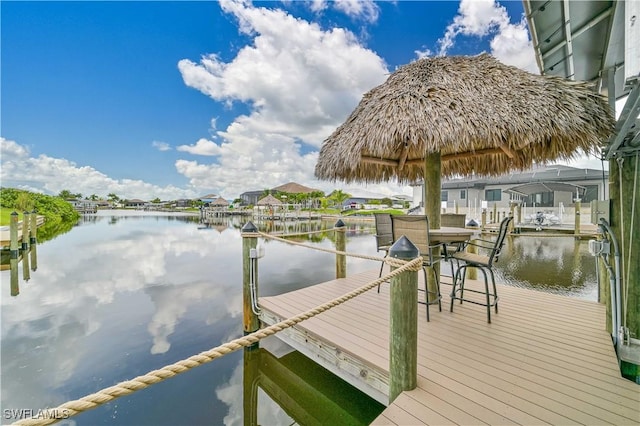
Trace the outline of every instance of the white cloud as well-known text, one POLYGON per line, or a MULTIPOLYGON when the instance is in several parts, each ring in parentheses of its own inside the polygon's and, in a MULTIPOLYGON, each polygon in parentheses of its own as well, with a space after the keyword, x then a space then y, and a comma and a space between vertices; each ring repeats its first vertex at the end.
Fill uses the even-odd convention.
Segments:
POLYGON ((315 12, 320 12, 324 10, 328 7, 327 2, 326 0, 312 0, 310 3, 310 9, 315 12))
POLYGON ((372 23, 378 20, 380 9, 372 0, 334 0, 333 3, 334 8, 355 19, 360 19, 372 23))
MULTIPOLYGON (((226 194, 237 195, 244 191, 276 186, 292 180, 313 187, 325 186, 328 190, 331 185, 317 182, 313 176, 318 150, 322 142, 347 116, 361 99, 362 94, 385 80, 388 72, 383 60, 373 52, 363 47, 352 33, 340 28, 324 30, 317 24, 293 17, 281 10, 253 7, 242 2, 227 1, 220 3, 223 10, 238 19, 240 31, 253 37, 253 42, 242 48, 230 62, 224 62, 215 54, 204 55, 198 64, 186 58, 177 64, 186 85, 199 90, 216 101, 228 104, 240 102, 250 105, 250 113, 238 116, 226 129, 216 132, 222 143, 198 143, 188 151, 194 153, 209 152, 217 157, 215 164, 206 164, 185 160, 177 160, 176 169, 189 178, 192 185, 224 189, 226 194)), ((343 5, 344 9, 371 15, 370 5, 343 5)), ((325 7, 324 3, 316 3, 315 7, 325 7)))
POLYGON ((429 57, 433 55, 433 53, 430 49, 426 48, 423 50, 415 50, 414 53, 415 53, 417 58, 420 59, 429 57))
POLYGON ((167 151, 171 150, 171 147, 168 143, 159 141, 153 141, 152 144, 152 146, 160 151, 167 151))
POLYGON ((0 137, 0 151, 1 157, 0 180, 4 186, 51 194, 56 194, 65 189, 70 189, 74 192, 78 192, 86 196, 93 194, 104 196, 110 193, 115 193, 121 198, 131 198, 150 199, 158 197, 162 199, 194 198, 199 195, 193 189, 183 189, 170 185, 162 187, 139 180, 125 179, 114 179, 89 166, 79 166, 68 160, 41 155, 37 157, 32 157, 28 149, 14 141, 0 137))
POLYGON ((536 65, 533 48, 530 39, 524 15, 518 23, 512 24, 506 9, 494 0, 462 0, 459 7, 458 14, 447 28, 443 37, 439 41, 439 55, 445 55, 453 46, 458 35, 468 36, 483 37, 493 35, 490 42, 491 54, 505 64, 513 65, 531 72, 539 72, 536 65))
POLYGON ((218 145, 215 142, 202 138, 197 141, 195 145, 181 145, 176 148, 177 151, 187 152, 195 155, 214 156, 220 155, 222 151, 218 145))

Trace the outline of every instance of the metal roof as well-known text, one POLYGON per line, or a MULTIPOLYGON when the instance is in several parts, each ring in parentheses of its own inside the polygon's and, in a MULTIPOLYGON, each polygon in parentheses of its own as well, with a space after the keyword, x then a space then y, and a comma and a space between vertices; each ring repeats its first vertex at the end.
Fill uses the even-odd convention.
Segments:
POLYGON ((538 167, 530 170, 520 172, 516 172, 498 177, 484 178, 469 178, 446 180, 442 180, 442 190, 474 187, 472 188, 482 189, 489 185, 517 185, 544 181, 545 182, 559 182, 602 181, 608 178, 608 171, 585 168, 577 168, 561 165, 551 165, 538 167))
POLYGON ((525 196, 545 192, 567 192, 576 193, 578 198, 582 198, 586 190, 586 187, 562 182, 534 182, 514 186, 502 192, 512 193, 525 196))
MULTIPOLYGON (((538 65, 542 74, 549 74, 582 81, 591 81, 597 84, 600 90, 606 92, 609 86, 610 69, 618 69, 624 66, 624 1, 523 0, 524 6, 528 21, 538 65)), ((615 72, 616 99, 624 95, 624 72, 615 72)))
MULTIPOLYGON (((627 102, 619 118, 615 133, 607 142, 607 146, 603 151, 603 158, 610 159, 640 149, 640 122, 638 118, 640 110, 640 81, 637 74, 626 79, 625 74, 631 74, 631 69, 625 70, 625 25, 634 26, 636 16, 631 16, 626 21, 624 13, 632 9, 622 0, 600 0, 584 1, 562 0, 523 0, 524 7, 533 43, 538 66, 542 74, 548 74, 576 80, 593 82, 597 91, 608 96, 611 108, 615 111, 615 101, 629 94, 627 102)), ((631 54, 634 64, 628 66, 632 68, 637 65, 638 58, 631 54)))

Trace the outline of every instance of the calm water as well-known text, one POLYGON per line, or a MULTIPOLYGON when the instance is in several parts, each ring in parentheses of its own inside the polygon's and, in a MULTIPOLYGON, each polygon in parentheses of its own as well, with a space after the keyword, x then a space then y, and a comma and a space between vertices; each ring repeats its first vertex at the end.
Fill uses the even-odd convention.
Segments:
MULTIPOLYGON (((35 409, 56 406, 219 345, 242 335, 242 271, 240 221, 203 228, 195 218, 141 214, 136 212, 105 211, 94 217, 86 217, 74 230, 37 246, 38 268, 25 283, 20 270, 19 296, 10 297, 9 271, 2 271, 1 312, 2 409, 35 409)), ((288 425, 297 420, 296 413, 287 413, 261 389, 248 399, 243 381, 244 371, 267 368, 293 372, 315 388, 329 393, 337 406, 331 409, 332 418, 341 423, 368 423, 381 410, 379 405, 294 352, 282 357, 277 365, 269 353, 245 360, 242 350, 71 419, 60 424, 174 425, 179 424, 243 424, 244 399, 257 401, 257 423, 267 425, 288 425)), ((596 300, 595 267, 584 242, 575 244, 573 238, 519 238, 511 239, 499 264, 504 278, 514 285, 539 287, 591 300, 596 300)), ((266 253, 259 266, 260 295, 274 295, 334 278, 335 255, 291 246, 274 241, 262 242, 266 253)), ((375 244, 368 225, 349 225, 347 251, 375 255, 375 244)), ((379 267, 377 262, 347 258, 349 274, 379 267)), ((275 354, 286 353, 286 348, 272 337, 263 343, 275 354)), ((331 228, 333 223, 293 224, 288 232, 323 226, 331 228)), ((333 243, 320 235, 311 244, 333 249, 333 243)), ((258 224, 278 231, 278 224, 258 224)), ((309 410, 313 412, 315 398, 310 398, 309 410)))

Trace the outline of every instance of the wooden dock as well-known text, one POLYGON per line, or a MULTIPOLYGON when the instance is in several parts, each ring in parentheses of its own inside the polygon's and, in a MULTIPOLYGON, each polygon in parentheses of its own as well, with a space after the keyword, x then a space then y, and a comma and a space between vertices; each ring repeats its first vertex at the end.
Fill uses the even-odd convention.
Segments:
MULTIPOLYGON (((401 394, 372 424, 439 424, 640 424, 640 386, 621 377, 615 352, 605 326, 605 306, 597 303, 503 285, 499 286, 499 313, 492 315, 492 324, 487 324, 485 307, 468 303, 455 305, 453 314, 449 312, 449 284, 443 286, 443 312, 438 312, 437 306, 431 306, 431 322, 426 322, 424 306, 419 304, 418 339, 418 388, 401 394)), ((389 358, 389 287, 386 283, 378 294, 375 289, 277 335, 285 342, 387 406, 389 358)), ((342 279, 335 280, 277 296, 260 298, 261 320, 268 324, 287 318, 340 296, 377 278, 377 269, 342 279)))
MULTIPOLYGON (((10 229, 9 224, 5 226, 0 226, 0 247, 3 249, 8 249, 10 245, 10 229)), ((22 235, 23 225, 21 220, 17 225, 17 229, 18 241, 21 245, 22 241, 22 235)), ((37 216, 36 225, 38 227, 44 224, 44 216, 37 216)))

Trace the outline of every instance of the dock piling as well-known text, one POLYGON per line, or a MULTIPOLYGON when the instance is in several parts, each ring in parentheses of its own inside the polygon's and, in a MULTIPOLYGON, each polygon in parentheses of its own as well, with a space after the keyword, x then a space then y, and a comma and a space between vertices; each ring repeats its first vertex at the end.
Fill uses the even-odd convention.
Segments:
POLYGON ((31 221, 30 232, 30 244, 33 245, 37 243, 37 210, 33 209, 31 214, 30 217, 31 221))
MULTIPOLYGON (((30 279, 30 261, 29 250, 28 248, 25 250, 23 250, 22 255, 22 263, 23 277, 23 281, 28 282, 30 279)), ((23 237, 23 241, 25 238, 27 237, 23 237)))
MULTIPOLYGON (((418 316, 417 305, 418 271, 406 271, 401 274, 392 278, 390 284, 390 334, 389 403, 393 402, 403 391, 416 388, 417 384, 417 320, 418 316)), ((409 261, 419 257, 419 250, 410 240, 403 236, 392 245, 389 252, 390 257, 409 261)))
POLYGON ((257 245, 258 229, 252 222, 248 222, 242 227, 243 249, 242 259, 243 267, 243 325, 245 335, 257 331, 260 326, 258 316, 256 312, 258 289, 258 278, 257 255, 253 256, 251 255, 257 251, 257 245))
POLYGON ((575 218, 574 233, 576 238, 580 236, 581 216, 580 218, 581 212, 580 213, 581 207, 581 199, 579 198, 574 199, 575 205, 575 218))
POLYGON ((29 252, 31 267, 31 271, 35 272, 36 271, 38 266, 37 255, 37 246, 34 241, 34 243, 31 243, 29 252))
POLYGON ((18 259, 19 255, 18 234, 18 212, 13 211, 10 216, 10 259, 18 259))
POLYGON ((26 209, 23 213, 22 228, 22 250, 25 254, 28 249, 29 243, 28 234, 29 236, 30 214, 26 209))
MULTIPOLYGON (((336 251, 345 252, 346 250, 346 226, 340 218, 334 225, 335 231, 335 239, 336 251)), ((346 278, 346 254, 336 254, 336 278, 346 278)))

